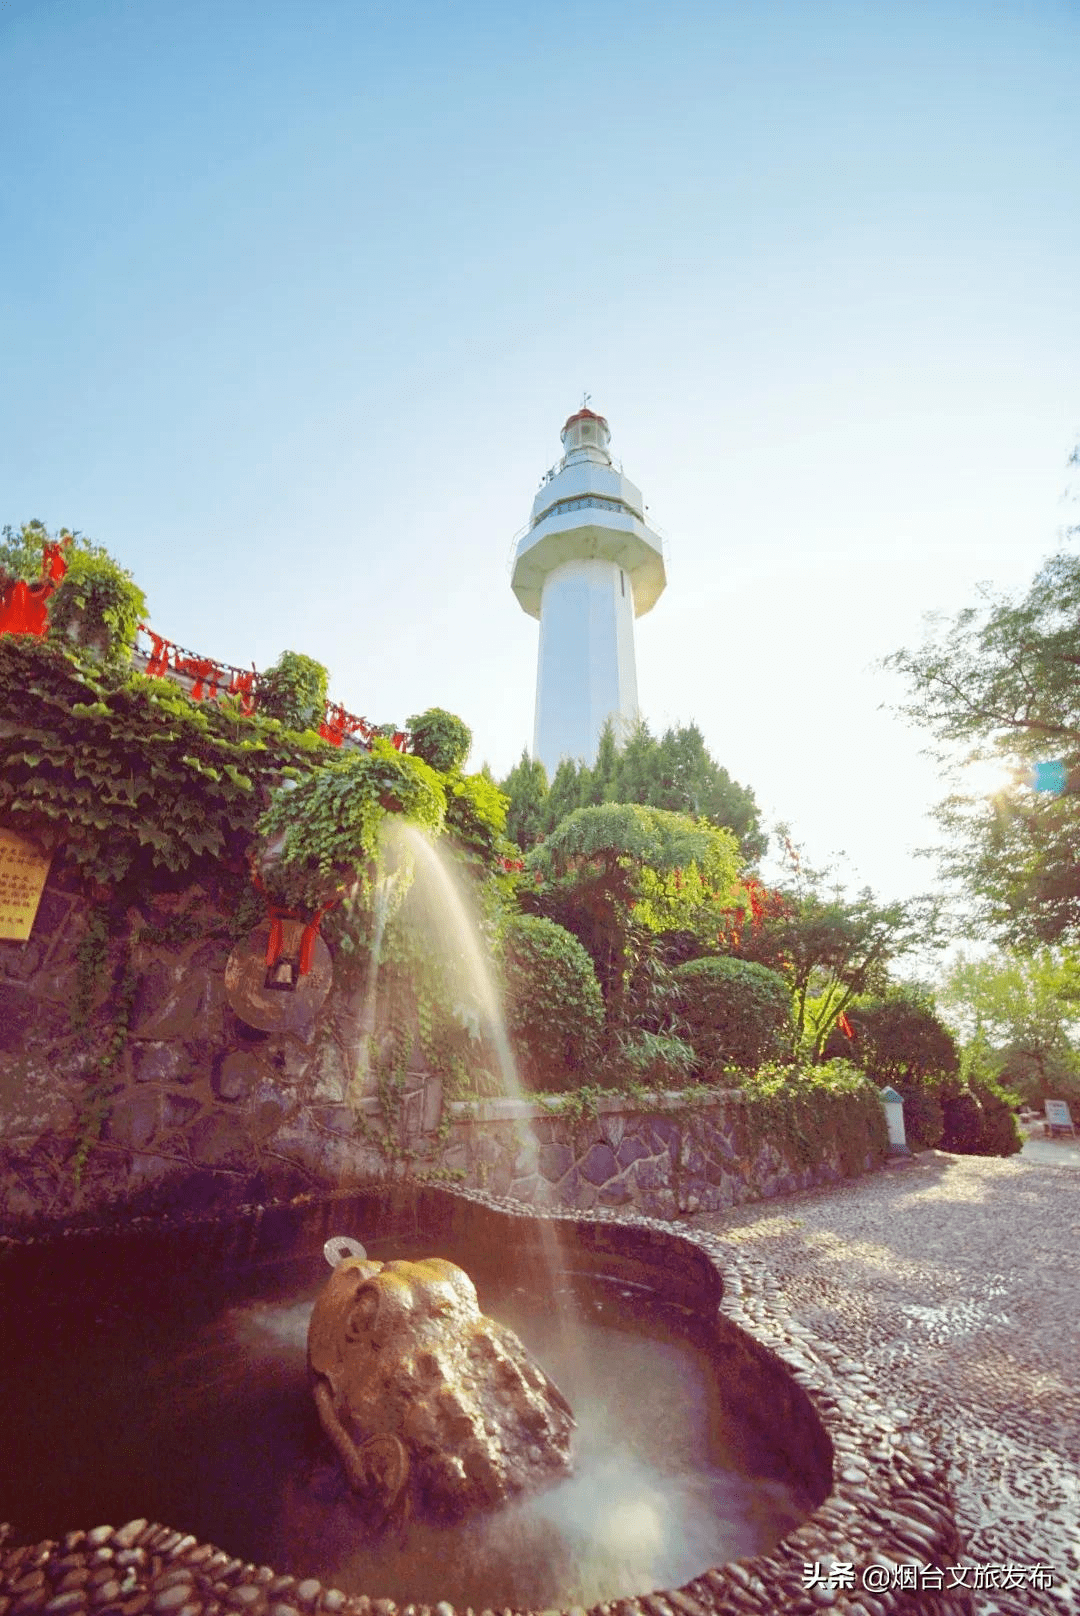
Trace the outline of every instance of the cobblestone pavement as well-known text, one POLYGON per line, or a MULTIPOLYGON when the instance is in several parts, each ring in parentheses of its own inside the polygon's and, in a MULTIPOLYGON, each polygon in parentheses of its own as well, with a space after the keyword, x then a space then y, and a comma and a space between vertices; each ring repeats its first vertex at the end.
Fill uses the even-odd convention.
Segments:
POLYGON ((766 1268, 794 1320, 843 1349, 897 1402, 903 1404, 938 1455, 949 1457, 960 1525, 968 1540, 967 1562, 984 1566, 1041 1562, 1054 1567, 1055 1591, 975 1594, 981 1613, 1080 1610, 1080 1170, 1028 1159, 964 1157, 930 1151, 887 1170, 838 1186, 684 1220, 712 1231, 766 1268))

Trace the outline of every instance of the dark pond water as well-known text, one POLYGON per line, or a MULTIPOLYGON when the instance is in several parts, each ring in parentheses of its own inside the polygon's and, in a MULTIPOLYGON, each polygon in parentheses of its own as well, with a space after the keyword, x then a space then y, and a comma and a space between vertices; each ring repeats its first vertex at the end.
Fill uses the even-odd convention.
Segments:
POLYGON ((112 1270, 107 1283, 86 1274, 0 1299, 0 1514, 29 1539, 141 1516, 163 1521, 249 1560, 371 1595, 431 1605, 443 1598, 474 1609, 582 1604, 677 1585, 714 1564, 766 1550, 804 1517, 813 1504, 756 1444, 738 1410, 727 1406, 699 1323, 624 1280, 562 1274, 554 1296, 531 1275, 469 1261, 454 1249, 413 1248, 400 1240, 378 1256, 445 1255, 470 1269, 483 1309, 516 1330, 567 1395, 578 1419, 573 1476, 526 1500, 449 1529, 410 1522, 404 1536, 369 1540, 341 1488, 317 1421, 306 1374, 305 1343, 311 1303, 328 1271, 320 1254, 259 1270, 224 1289, 213 1273, 112 1270))

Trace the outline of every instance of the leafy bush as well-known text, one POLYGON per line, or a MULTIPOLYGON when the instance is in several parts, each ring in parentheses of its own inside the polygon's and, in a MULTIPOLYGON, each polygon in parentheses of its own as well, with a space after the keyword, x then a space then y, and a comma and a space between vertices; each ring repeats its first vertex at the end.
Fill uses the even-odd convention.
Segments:
POLYGON ((460 718, 442 709, 433 708, 409 719, 407 724, 412 752, 440 773, 453 773, 463 767, 472 745, 472 731, 460 718))
POLYGON ((845 1175, 853 1176, 865 1169, 868 1160, 882 1162, 887 1155, 888 1140, 884 1109, 876 1089, 863 1073, 847 1061, 837 1059, 815 1066, 766 1065, 754 1073, 740 1074, 743 1099, 744 1150, 753 1152, 767 1138, 793 1166, 813 1167, 835 1154, 845 1175))
POLYGON ((489 775, 482 772, 465 776, 452 773, 446 782, 446 829, 460 849, 470 858, 483 865, 489 865, 503 841, 506 822, 506 799, 489 775))
POLYGON ((943 1119, 943 1129, 941 1147, 944 1151, 966 1154, 978 1154, 980 1136, 982 1128, 982 1110, 974 1093, 968 1087, 957 1087, 942 1093, 943 1119))
POLYGON ((195 703, 171 680, 147 678, 126 668, 94 663, 53 642, 6 634, 0 643, 0 820, 61 853, 90 884, 109 889, 120 902, 132 902, 147 885, 213 882, 232 863, 247 881, 242 861, 260 811, 260 781, 310 765, 313 750, 326 751, 321 744, 282 730, 281 725, 243 714, 235 703, 195 703))
POLYGON ((905 1134, 908 1145, 914 1150, 937 1148, 941 1143, 944 1130, 944 1110, 934 1082, 898 1082, 894 1085, 904 1101, 904 1115, 905 1134))
POLYGON ((283 901, 315 909, 343 886, 356 882, 365 892, 380 858, 380 831, 387 813, 399 814, 428 829, 440 830, 446 810, 445 786, 436 773, 423 760, 398 753, 386 738, 375 737, 370 753, 359 750, 330 754, 311 773, 277 788, 257 828, 272 850, 263 867, 266 885, 283 901))
POLYGON ((618 1033, 602 1069, 601 1077, 606 1086, 615 1087, 644 1085, 654 1089, 682 1088, 692 1083, 697 1065, 697 1057, 693 1046, 677 1035, 653 1033, 640 1028, 629 1028, 618 1033))
POLYGON ((67 571, 49 603, 49 637, 75 639, 79 644, 96 651, 108 662, 126 659, 134 645, 138 626, 146 612, 145 596, 128 571, 106 555, 75 549, 69 553, 67 571))
POLYGON ((1016 1097, 993 1081, 976 1081, 971 1086, 981 1109, 981 1116, 978 1137, 978 1153, 984 1155, 1007 1156, 1021 1150, 1023 1142, 1016 1116, 1010 1106, 1016 1097))
POLYGON ((732 957, 695 959, 679 966, 674 973, 679 989, 680 1010, 701 1063, 708 1071, 729 1064, 750 1070, 790 1050, 794 1034, 791 993, 782 976, 764 966, 732 957))
POLYGON ((520 915, 509 919, 503 931, 503 977, 507 1028, 518 1060, 522 1082, 535 1089, 574 1087, 597 1054, 604 1023, 603 1003, 592 960, 578 940, 558 924, 540 917, 520 915))
POLYGON ((847 1016, 854 1033, 854 1047, 836 1031, 826 1045, 826 1053, 853 1054, 861 1068, 880 1086, 914 1085, 955 1073, 959 1067, 959 1053, 953 1035, 938 1016, 928 992, 908 984, 890 990, 883 998, 864 998, 848 1008, 847 1016))
POLYGON ((959 1153, 1005 1156, 1019 1150, 1023 1146, 1018 1124, 1010 1108, 1019 1103, 1019 1097, 1000 1083, 994 1069, 996 1057, 981 1039, 976 1039, 965 1048, 959 1077, 944 1085, 942 1096, 944 1113, 943 1150, 959 1153))
POLYGON ((261 676, 258 688, 258 707, 263 716, 277 719, 289 729, 304 730, 317 727, 322 720, 327 696, 328 670, 319 662, 301 653, 284 651, 274 665, 261 676))

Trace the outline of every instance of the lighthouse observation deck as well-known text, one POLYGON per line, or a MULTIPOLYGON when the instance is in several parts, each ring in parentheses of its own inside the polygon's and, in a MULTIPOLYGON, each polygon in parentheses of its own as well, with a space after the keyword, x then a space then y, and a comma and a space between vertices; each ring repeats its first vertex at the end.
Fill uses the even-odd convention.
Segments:
POLYGON ((544 585, 550 574, 570 561, 605 560, 622 569, 631 588, 634 616, 641 616, 653 607, 666 585, 662 538, 646 522, 641 491, 613 464, 608 449, 610 434, 606 419, 585 408, 568 419, 561 434, 565 455, 554 475, 545 480, 534 501, 530 524, 516 545, 511 586, 525 612, 539 619, 544 585))

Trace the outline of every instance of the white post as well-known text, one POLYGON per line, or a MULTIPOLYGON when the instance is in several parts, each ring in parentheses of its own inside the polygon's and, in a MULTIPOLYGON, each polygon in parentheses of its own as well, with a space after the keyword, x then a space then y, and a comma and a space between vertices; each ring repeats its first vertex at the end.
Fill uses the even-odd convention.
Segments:
POLYGON ((878 1091, 884 1107, 888 1134, 890 1155, 911 1155, 910 1149, 907 1145, 903 1111, 903 1098, 893 1087, 887 1086, 878 1091))

